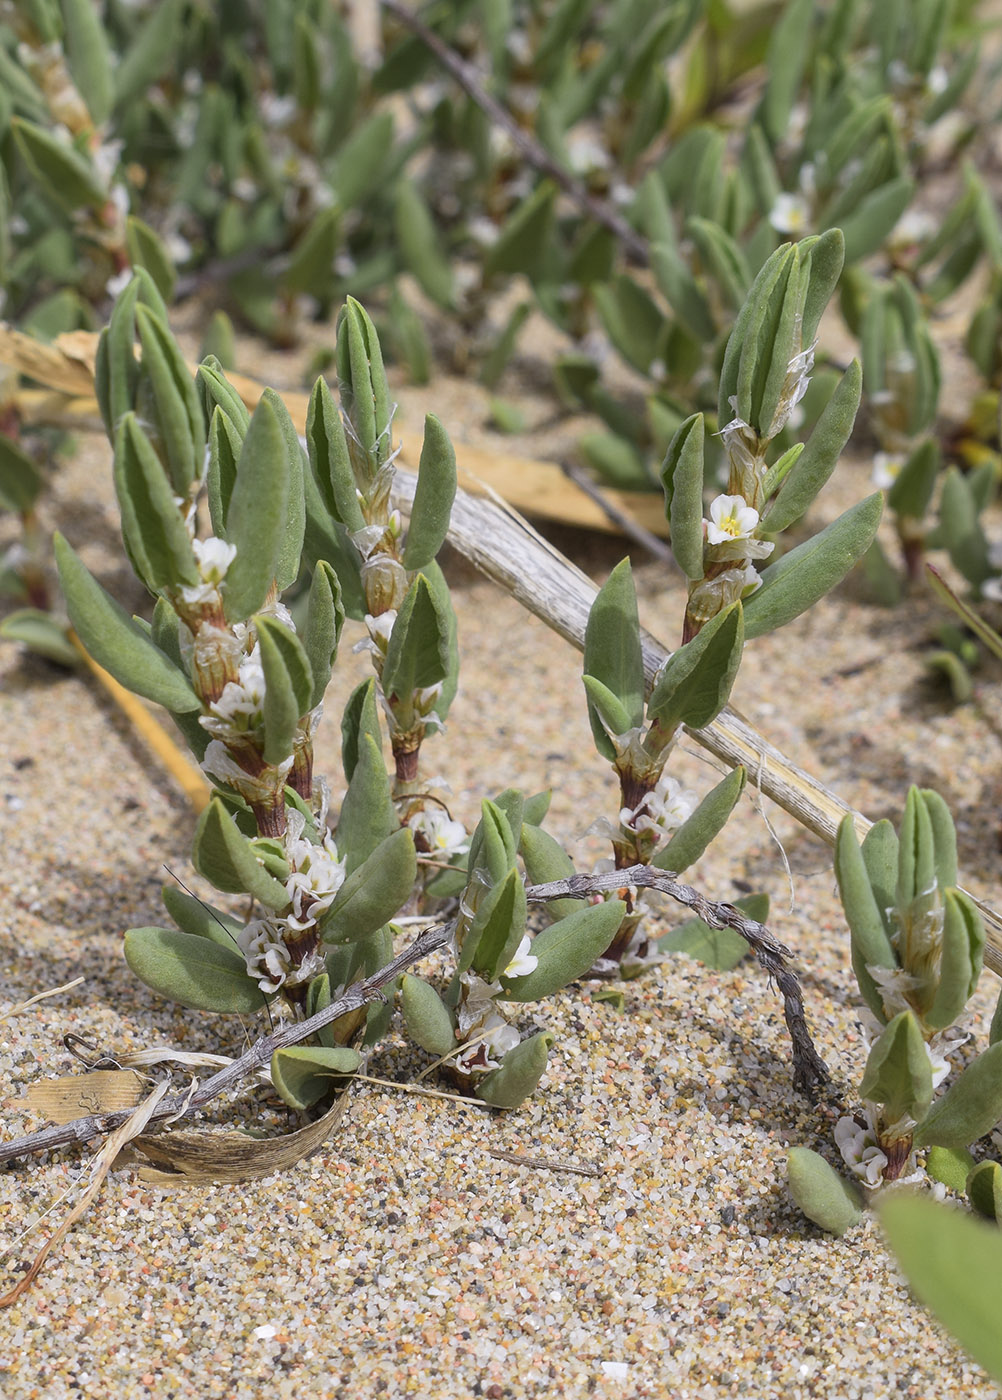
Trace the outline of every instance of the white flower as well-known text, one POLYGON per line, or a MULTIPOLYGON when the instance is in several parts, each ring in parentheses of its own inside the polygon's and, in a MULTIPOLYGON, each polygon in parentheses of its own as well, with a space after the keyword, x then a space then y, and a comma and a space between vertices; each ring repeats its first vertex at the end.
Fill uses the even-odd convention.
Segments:
MULTIPOLYGON (((218 700, 210 704, 210 716, 203 717, 203 723, 211 716, 230 728, 245 732, 261 723, 266 685, 259 649, 255 646, 251 653, 242 659, 239 666, 238 680, 228 682, 218 700)), ((219 732, 219 725, 211 727, 210 732, 219 732)))
POLYGON ((834 1138, 844 1161, 854 1175, 861 1179, 867 1187, 874 1189, 882 1184, 884 1171, 888 1164, 888 1158, 878 1145, 875 1130, 868 1116, 867 1124, 861 1127, 853 1117, 843 1117, 839 1119, 834 1130, 834 1138))
POLYGON ((538 958, 530 953, 531 940, 527 934, 522 940, 514 956, 505 969, 502 975, 509 979, 523 977, 534 971, 538 964, 538 958))
POLYGON ((292 869, 286 884, 286 889, 293 907, 293 914, 288 921, 290 927, 300 929, 309 927, 331 906, 346 876, 345 861, 340 857, 333 837, 328 833, 319 845, 297 835, 286 839, 286 855, 292 869))
POLYGON ((284 921, 275 917, 250 921, 237 936, 237 942, 244 955, 248 973, 258 981, 263 992, 270 994, 276 992, 283 986, 293 987, 308 982, 325 970, 324 960, 315 950, 310 952, 299 966, 294 965, 290 951, 283 938, 284 921))
POLYGON ((759 523, 759 513, 747 504, 743 496, 720 495, 711 503, 709 517, 706 523, 707 540, 711 544, 719 544, 734 539, 744 539, 752 536, 759 523))
POLYGON ((982 597, 991 601, 1002 602, 1002 579, 998 578, 993 578, 988 580, 981 585, 981 591, 982 597))
POLYGON ((257 777, 249 773, 234 760, 226 746, 220 739, 214 738, 208 744, 200 766, 205 774, 237 791, 250 803, 274 801, 276 787, 281 791, 281 783, 291 770, 294 760, 291 755, 280 764, 266 769, 257 777))
POLYGON ((874 456, 871 477, 872 483, 879 489, 887 490, 893 485, 904 463, 903 456, 878 451, 874 456))
POLYGON ((810 220, 810 208, 805 195, 781 192, 777 196, 768 217, 771 225, 780 233, 801 236, 808 232, 810 220))
POLYGON ((646 794, 634 809, 624 808, 620 810, 620 821, 623 826, 638 832, 647 830, 659 835, 676 829, 686 820, 695 808, 698 796, 693 792, 683 790, 678 782, 663 772, 654 789, 646 794))
POLYGON ((519 1032, 496 1012, 491 1010, 477 1028, 475 1042, 466 1046, 456 1057, 455 1064, 466 1074, 472 1071, 498 1068, 505 1055, 521 1042, 519 1032))
POLYGON ((193 539, 192 544, 201 581, 198 585, 183 585, 180 590, 183 601, 190 606, 212 602, 229 567, 236 555, 236 546, 214 536, 205 540, 193 539))
POLYGON ((423 836, 424 842, 431 853, 446 860, 469 849, 469 838, 462 824, 448 816, 446 812, 437 808, 424 808, 412 814, 407 823, 415 833, 423 836))
POLYGON ((105 285, 105 291, 107 296, 112 299, 117 298, 125 289, 132 280, 133 272, 131 267, 125 267, 118 273, 109 278, 105 285))
POLYGON ((886 1015, 890 1018, 912 1007, 907 995, 922 986, 922 980, 901 967, 891 969, 877 965, 867 965, 866 970, 878 987, 886 1015))
POLYGON ((364 620, 369 635, 368 639, 360 642, 352 649, 356 652, 367 651, 376 651, 380 656, 385 656, 389 642, 391 632, 397 616, 397 609, 388 609, 377 616, 366 614, 364 620))

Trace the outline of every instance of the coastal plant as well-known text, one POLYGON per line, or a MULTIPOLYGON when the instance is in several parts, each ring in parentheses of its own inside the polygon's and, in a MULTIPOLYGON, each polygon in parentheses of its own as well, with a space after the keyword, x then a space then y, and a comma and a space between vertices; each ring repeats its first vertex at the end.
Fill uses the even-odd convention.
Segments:
MULTIPOLYGON (((527 930, 527 896, 519 856, 529 824, 541 822, 548 799, 507 792, 485 803, 470 841, 418 781, 418 753, 426 733, 441 726, 457 668, 455 622, 435 556, 446 532, 455 485, 453 449, 437 420, 428 418, 408 529, 388 506, 393 479, 392 414, 376 333, 361 306, 349 302, 338 323, 339 407, 326 384, 314 389, 305 453, 280 398, 268 389, 250 414, 211 357, 191 376, 173 339, 155 285, 140 272, 120 296, 96 355, 96 397, 114 445, 114 476, 126 555, 155 602, 151 621, 127 617, 60 535, 55 550, 71 621, 87 650, 123 685, 167 709, 215 787, 195 831, 191 862, 218 891, 244 898, 241 916, 168 885, 162 898, 177 927, 147 926, 126 931, 124 948, 129 967, 155 992, 198 1010, 249 1015, 262 1010, 303 1022, 331 1005, 357 976, 376 973, 393 961, 393 920, 423 894, 428 870, 458 877, 459 899, 450 941, 455 966, 444 992, 413 976, 403 983, 403 1016, 417 1044, 444 1060, 464 1088, 498 1107, 515 1106, 543 1074, 552 1036, 543 1031, 523 1041, 512 1017, 522 1003, 546 997, 590 968, 625 914, 622 901, 571 906, 533 940, 527 930), (376 674, 350 697, 340 722, 346 790, 335 814, 328 783, 314 768, 314 736, 347 614, 364 620, 376 674), (395 772, 392 780, 383 760, 380 710, 388 720, 395 772), (441 871, 466 849, 465 869, 441 871), (299 623, 281 598, 292 597, 299 623)), ((302 1110, 330 1094, 387 1026, 392 1004, 384 1000, 336 1019, 307 1043, 275 1049, 270 1079, 287 1103, 302 1110)))
MULTIPOLYGON (((964 1187, 976 1165, 968 1150, 1002 1118, 1002 1020, 993 1021, 988 1047, 969 1061, 943 1093, 936 1092, 953 1071, 951 1059, 966 1041, 965 1011, 982 969, 985 929, 973 900, 957 887, 956 834, 948 806, 935 791, 913 787, 909 791, 899 833, 886 818, 872 827, 860 844, 850 815, 840 824, 834 866, 849 929, 852 966, 865 1007, 862 1017, 869 1053, 860 1086, 861 1109, 836 1124, 835 1142, 851 1176, 848 1183, 817 1153, 803 1146, 790 1151, 790 1190, 803 1212, 823 1228, 839 1234, 860 1218, 863 1205, 889 1183, 923 1180, 926 1174, 964 1187)), ((979 1176, 974 1188, 980 1199, 994 1187, 979 1176)))
MULTIPOLYGON (((842 241, 838 230, 778 249, 766 262, 741 309, 724 355, 719 394, 722 442, 727 465, 726 489, 705 506, 704 426, 701 414, 686 419, 671 443, 662 472, 673 555, 688 580, 681 644, 647 687, 636 594, 628 560, 617 566, 598 594, 589 617, 584 646, 584 681, 593 736, 599 754, 613 765, 619 784, 619 820, 604 827, 611 839, 616 870, 647 864, 679 874, 695 862, 723 827, 744 789, 745 770, 737 767, 699 802, 666 771, 682 728, 698 729, 714 721, 728 701, 746 642, 792 620, 835 586, 871 543, 880 515, 880 495, 870 496, 759 573, 756 565, 784 547, 783 533, 800 520, 831 475, 851 432, 860 395, 860 366, 851 364, 834 390, 809 440, 778 454, 774 445, 805 393, 812 366, 817 325, 842 269, 842 241)), ((651 954, 640 902, 628 889, 629 911, 604 957, 634 969, 651 954)), ((566 854, 539 846, 532 878, 556 878, 566 854)))

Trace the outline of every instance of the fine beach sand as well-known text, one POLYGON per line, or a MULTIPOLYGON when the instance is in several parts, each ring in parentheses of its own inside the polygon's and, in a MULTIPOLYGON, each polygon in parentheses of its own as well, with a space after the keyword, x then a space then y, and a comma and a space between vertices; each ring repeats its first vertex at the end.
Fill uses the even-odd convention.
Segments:
MULTIPOLYGON (((370 1086, 354 1091, 342 1128, 316 1154, 290 1171, 248 1184, 166 1189, 120 1169, 26 1295, 0 1315, 0 1391, 9 1400, 73 1397, 491 1396, 709 1397, 978 1400, 998 1392, 910 1299, 870 1220, 835 1242, 802 1219, 785 1188, 785 1149, 805 1143, 833 1156, 831 1125, 854 1101, 864 1055, 829 849, 749 788, 730 827, 686 878, 715 900, 767 889, 775 935, 796 950, 816 1044, 834 1072, 831 1089, 816 1107, 793 1092, 782 1006, 753 962, 721 975, 680 957, 623 986, 622 1010, 587 982, 523 1013, 522 1029, 551 1028, 557 1038, 540 1092, 510 1114, 370 1086), (543 1165, 514 1164, 495 1153, 524 1154, 543 1165)), ((0 1015, 36 992, 85 976, 84 984, 0 1022, 0 1085, 6 1138, 40 1125, 17 1101, 32 1082, 76 1068, 61 1039, 72 1031, 109 1054, 157 1045, 239 1054, 251 1025, 173 1008, 134 981, 120 953, 125 928, 166 921, 157 897, 166 864, 186 882, 193 819, 180 796, 95 686, 0 646, 0 805, 2 838, 0 1015)), ((898 817, 909 782, 937 787, 956 813, 963 883, 995 904, 1000 901, 998 672, 984 665, 975 702, 954 710, 927 670, 922 652, 943 614, 924 596, 891 613, 869 605, 853 579, 835 596, 748 651, 733 703, 769 740, 871 817, 898 817)), ((453 555, 446 560, 461 631, 462 685, 444 736, 428 743, 424 772, 449 778, 454 813, 472 825, 481 798, 509 785, 554 789, 549 825, 585 870, 603 849, 584 829, 616 807, 609 771, 591 750, 577 654, 453 555)), ((143 602, 115 551, 107 449, 86 435, 58 474, 46 511, 130 608, 143 602)), ((87 1155, 67 1153, 16 1163, 0 1174, 0 1240, 13 1246, 2 1288, 33 1258, 50 1222, 14 1243, 80 1177, 87 1155)), ((350 650, 362 629, 349 623, 318 744, 318 769, 340 788, 338 707, 368 663, 350 650)), ((682 594, 677 578, 635 554, 643 623, 669 645, 678 634, 682 594)), ((624 552, 621 541, 556 528, 550 537, 598 580, 624 552)), ((216 1108, 215 1121, 283 1130, 295 1124, 260 1090, 216 1108)), ((369 1059, 369 1074, 409 1081, 430 1062, 395 1030, 369 1059)), ((869 488, 861 459, 843 466, 815 518, 827 520, 869 488)), ((717 778, 709 760, 690 739, 672 772, 702 792, 717 778)), ((997 988, 986 973, 973 1028, 983 1039, 997 988)), ((453 430, 440 398, 412 390, 409 401, 431 404, 453 430)))

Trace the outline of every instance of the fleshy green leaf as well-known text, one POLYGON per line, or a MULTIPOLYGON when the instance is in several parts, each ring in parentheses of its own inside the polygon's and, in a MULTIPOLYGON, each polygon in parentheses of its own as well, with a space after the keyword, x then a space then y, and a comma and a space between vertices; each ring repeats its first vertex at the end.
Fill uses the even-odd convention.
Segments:
POLYGON ((363 862, 347 876, 328 911, 322 916, 318 926, 325 943, 353 942, 366 937, 398 914, 412 892, 417 870, 413 833, 409 827, 400 827, 376 846, 363 862))
POLYGON ((126 688, 171 710, 183 713, 201 708, 200 703, 185 674, 154 644, 143 630, 92 576, 62 536, 56 533, 53 543, 61 584, 71 623, 90 655, 126 688))
POLYGON ((278 764, 291 754, 293 741, 301 718, 308 710, 313 689, 313 678, 308 657, 298 637, 286 626, 273 617, 261 615, 254 619, 265 682, 263 709, 264 738, 263 755, 267 763, 278 764))
POLYGON ((612 942, 627 911, 625 901, 614 900, 586 906, 551 924, 534 937, 530 951, 538 960, 536 968, 524 976, 509 978, 500 973, 507 1000, 521 1002, 541 1000, 587 974, 597 958, 601 957, 612 942))
POLYGON ((745 638, 749 640, 774 630, 800 615, 840 582, 867 549, 876 533, 882 507, 881 492, 876 492, 845 512, 824 530, 788 553, 762 573, 762 585, 744 603, 745 638))
POLYGON ((500 1067, 490 1072, 475 1087, 476 1096, 494 1107, 507 1109, 516 1108, 535 1091, 545 1071, 549 1050, 555 1038, 550 1032, 539 1032, 531 1038, 523 1041, 507 1053, 500 1067))
POLYGON ((142 927, 128 930, 124 938, 124 952, 129 967, 147 986, 164 997, 188 1008, 225 1014, 252 1014, 262 1009, 266 1000, 257 981, 249 976, 242 955, 209 939, 177 930, 157 927, 142 927))
MULTIPOLYGON (((730 971, 750 953, 749 943, 733 928, 714 929, 700 918, 694 918, 686 921, 658 939, 658 948, 667 953, 682 953, 717 971, 730 971)), ((735 906, 757 922, 764 923, 769 913, 769 896, 759 893, 735 900, 735 906)))
POLYGON ((290 903, 285 885, 267 873, 250 840, 242 835, 219 799, 215 797, 203 811, 197 825, 193 844, 192 863, 216 888, 229 893, 248 893, 274 910, 282 909, 290 903))
POLYGON ((702 414, 697 414, 685 420, 672 439, 661 473, 666 497, 666 512, 670 528, 671 547, 677 563, 689 579, 696 581, 704 576, 703 553, 703 523, 704 426, 702 414))
MULTIPOLYGON (((623 559, 613 570, 593 601, 586 625, 583 658, 586 689, 589 678, 596 680, 619 701, 625 721, 614 733, 621 733, 642 723, 645 683, 636 596, 629 559, 623 559)), ((611 743, 589 693, 589 716, 596 743, 603 755, 611 743)))
POLYGON ((939 1097, 927 1115, 915 1130, 916 1145, 936 1145, 944 1147, 966 1147, 990 1131, 1002 1115, 1002 1041, 991 1046, 968 1065, 943 1095, 939 1097))
POLYGON ((236 546, 237 553, 229 567, 225 580, 224 601, 227 620, 244 621, 262 607, 275 577, 287 527, 290 489, 285 439, 274 405, 263 396, 254 411, 241 451, 226 523, 228 541, 236 546))
MULTIPOLYGON (((933 1092, 930 1062, 918 1022, 911 1010, 901 1012, 890 1021, 871 1049, 860 1085, 860 1097, 885 1106, 885 1116, 891 1123, 906 1116, 921 1119, 932 1099, 933 1092)), ((942 1145, 958 1145, 936 1137, 942 1145)))
POLYGON ((183 932, 207 939, 233 951, 239 952, 236 941, 244 926, 243 922, 187 893, 174 884, 166 884, 160 889, 164 906, 183 932))
POLYGON ((738 602, 720 612, 690 641, 672 653, 658 674, 647 707, 648 720, 657 725, 666 741, 682 723, 692 729, 702 728, 716 718, 727 702, 740 662, 744 638, 742 606, 738 602))
POLYGON ((957 1209, 914 1193, 894 1192, 881 1201, 880 1220, 898 1262, 918 1298, 933 1310, 940 1322, 996 1381, 1002 1384, 1002 1293, 985 1283, 997 1278, 1002 1267, 1002 1236, 997 1227, 972 1219, 957 1209))
POLYGON ((845 372, 817 422, 803 451, 790 470, 778 493, 763 519, 763 528, 771 534, 780 532, 799 520, 830 477, 850 437, 860 402, 862 380, 860 362, 854 359, 845 372))
POLYGON ((33 608, 23 608, 16 610, 0 620, 0 636, 25 646, 28 650, 64 667, 75 669, 79 666, 81 658, 67 636, 66 628, 45 611, 33 608))
POLYGON ((445 616, 426 578, 420 573, 411 585, 398 612, 391 631, 381 677, 382 687, 387 697, 404 697, 412 695, 415 689, 433 686, 444 679, 448 669, 449 618, 445 616))
POLYGON ((294 1045, 274 1051, 270 1064, 271 1078, 275 1088, 285 1103, 302 1112, 333 1091, 334 1082, 356 1071, 362 1059, 359 1051, 346 1046, 294 1045))
POLYGON ((747 773, 744 767, 739 766, 733 770, 704 797, 697 807, 663 847, 658 850, 651 862, 656 868, 681 874, 695 863, 723 828, 744 789, 747 773))
POLYGON ((404 567, 411 572, 423 569, 434 559, 446 538, 456 489, 456 463, 454 450, 448 435, 437 418, 429 414, 426 418, 416 486, 403 558, 404 567))
POLYGON ((817 1153, 805 1147, 794 1147, 789 1150, 787 1158, 790 1191, 796 1204, 809 1219, 831 1234, 840 1236, 863 1218, 863 1204, 861 1194, 853 1184, 847 1181, 817 1153))
POLYGON ((401 994, 401 1008, 408 1034, 420 1048, 433 1055, 442 1056, 449 1054, 457 1046, 452 1017, 438 993, 430 984, 415 976, 406 973, 402 979, 401 994))
POLYGON ((378 739, 369 732, 360 732, 356 743, 355 764, 339 817, 336 832, 339 852, 345 860, 349 873, 361 865, 384 840, 398 828, 399 822, 392 803, 389 779, 378 739))
POLYGON ((313 679, 313 686, 307 708, 313 708, 322 701, 331 676, 345 615, 338 578, 329 563, 320 560, 314 572, 309 595, 306 621, 302 636, 303 647, 308 658, 313 679))
POLYGON ((525 887, 517 869, 513 868, 504 879, 484 895, 467 936, 467 943, 473 946, 471 966, 486 982, 494 981, 511 961, 525 933, 526 911, 525 887))

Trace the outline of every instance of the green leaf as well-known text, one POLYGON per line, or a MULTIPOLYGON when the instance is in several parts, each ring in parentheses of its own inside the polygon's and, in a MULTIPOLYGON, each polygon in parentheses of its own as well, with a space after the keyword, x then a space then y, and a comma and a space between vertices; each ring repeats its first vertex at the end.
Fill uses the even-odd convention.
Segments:
POLYGON ((675 247, 656 242, 651 249, 652 269, 659 287, 678 319, 702 344, 710 344, 716 339, 717 328, 710 304, 685 261, 675 247))
POLYGON ((726 346, 720 377, 718 420, 723 425, 736 416, 753 426, 753 405, 750 393, 750 371, 759 358, 770 357, 771 343, 759 344, 763 322, 774 299, 783 295, 776 290, 782 276, 784 290, 790 275, 790 262, 795 253, 789 244, 784 244, 774 252, 759 271, 737 316, 726 346))
POLYGON ((19 151, 30 173, 50 199, 69 213, 86 208, 97 211, 103 208, 109 197, 94 166, 73 146, 60 140, 44 128, 15 114, 10 121, 10 127, 19 151))
POLYGON ((702 414, 696 414, 685 420, 672 439, 661 473, 666 499, 666 517, 669 522, 672 551, 679 566, 690 580, 696 581, 704 576, 703 551, 703 516, 704 424, 702 414))
POLYGON ((966 1193, 974 1210, 979 1214, 997 1223, 1002 1219, 1002 1166, 996 1161, 986 1160, 973 1167, 966 1182, 966 1193))
MULTIPOLYGON (((658 939, 658 948, 665 953, 680 953, 695 959, 715 971, 730 971, 750 953, 749 943, 733 928, 714 929, 698 917, 686 921, 658 939)), ((763 923, 767 918, 769 910, 769 896, 759 893, 735 900, 735 906, 757 922, 763 923)))
POLYGON ((595 744, 599 755, 614 763, 617 757, 616 748, 610 736, 620 736, 628 732, 631 727, 629 711, 610 690, 594 677, 584 674, 583 680, 595 744))
POLYGON ((224 591, 224 603, 227 620, 244 621, 261 608, 275 579, 288 525, 290 495, 289 466, 283 429, 273 404, 264 395, 254 410, 241 451, 226 523, 228 541, 236 546, 237 553, 227 572, 224 591))
POLYGON ((354 689, 342 713, 341 726, 341 750, 342 764, 346 780, 350 783, 358 762, 361 737, 367 734, 374 742, 378 751, 381 755, 381 735, 375 677, 370 677, 354 689))
POLYGON ((913 784, 908 791, 900 832, 898 877, 894 902, 903 914, 914 901, 925 899, 935 885, 936 871, 934 836, 929 810, 920 790, 913 784))
POLYGON ((401 1007, 408 1035, 421 1049, 436 1056, 446 1056, 457 1047, 452 1016, 439 995, 431 985, 417 977, 407 974, 402 978, 401 995, 401 1007))
POLYGON ((539 1032, 528 1040, 524 1040, 507 1053, 500 1067, 490 1072, 475 1087, 476 1096, 493 1107, 507 1109, 516 1108, 534 1092, 545 1071, 549 1050, 555 1038, 550 1032, 539 1032))
POLYGON ((432 562, 446 538, 457 484, 455 453, 448 435, 437 418, 430 414, 426 418, 416 486, 402 563, 408 571, 420 571, 432 562))
POLYGON ((160 78, 175 61, 180 48, 182 13, 185 7, 185 0, 160 0, 147 14, 115 70, 115 105, 119 112, 160 78))
POLYGON ((938 1098, 928 1114, 915 1130, 915 1141, 918 1146, 966 1147, 990 1131, 1002 1116, 1002 1041, 991 1046, 967 1066, 944 1094, 938 1098))
POLYGON ((659 869, 681 874, 695 863, 723 828, 744 790, 747 773, 744 767, 739 766, 733 770, 704 797, 697 807, 652 859, 651 864, 659 869))
POLYGON ((341 415, 324 380, 318 378, 311 393, 307 415, 306 434, 310 462, 326 506, 335 519, 353 532, 363 529, 366 523, 356 495, 356 485, 341 415))
POLYGON ((176 283, 176 271, 170 255, 162 239, 152 228, 137 217, 129 215, 126 222, 126 242, 130 263, 135 267, 143 267, 149 274, 165 302, 172 300, 176 283))
POLYGON ((928 1152, 926 1160, 926 1172, 934 1180, 940 1182, 958 1194, 964 1193, 969 1175, 975 1164, 975 1160, 971 1153, 965 1148, 952 1149, 940 1147, 931 1147, 928 1152))
POLYGON ((192 483, 201 477, 206 439, 206 427, 198 391, 178 346, 165 321, 140 301, 135 307, 135 321, 142 348, 141 381, 148 380, 152 395, 152 409, 157 421, 152 435, 161 452, 177 495, 186 498, 192 483))
POLYGON ((484 258, 484 275, 489 278, 501 274, 522 273, 532 281, 544 273, 553 243, 553 230, 557 189, 551 181, 543 181, 511 214, 484 258))
POLYGON ((288 501, 285 528, 282 536, 275 567, 275 584, 279 595, 294 585, 299 577, 305 532, 305 481, 306 459, 300 445, 298 433, 284 402, 273 388, 264 389, 262 398, 274 408, 285 445, 285 468, 288 478, 288 501))
POLYGON ((121 513, 123 538, 131 562, 138 576, 151 592, 176 589, 181 585, 198 584, 200 576, 188 530, 175 499, 175 489, 166 474, 160 459, 132 411, 121 418, 115 443, 114 464, 115 487, 121 513))
POLYGON ((322 301, 331 291, 334 278, 334 264, 338 249, 341 212, 337 207, 320 208, 297 240, 281 280, 283 291, 288 294, 310 294, 322 301))
POLYGON ((940 465, 939 445, 933 439, 924 439, 910 453, 888 492, 888 505, 898 516, 921 520, 924 516, 932 498, 940 465))
POLYGON ((206 489, 213 533, 224 539, 226 534, 226 520, 237 476, 237 466, 243 444, 243 437, 226 411, 220 406, 213 411, 209 431, 206 489))
POLYGON ((67 637, 66 628, 45 611, 33 608, 23 608, 16 610, 0 620, 0 636, 24 646, 30 651, 64 667, 75 669, 79 666, 81 658, 67 637))
POLYGON ((187 677, 150 639, 144 631, 92 576, 63 537, 57 533, 53 542, 60 580, 71 624, 90 655, 126 688, 171 710, 183 713, 201 708, 200 702, 187 677))
POLYGON ((313 708, 322 701, 331 677, 345 615, 338 578, 330 564, 321 560, 316 566, 310 588, 306 621, 302 636, 302 641, 313 679, 313 685, 307 708, 313 708))
POLYGON ((324 942, 333 944, 357 941, 366 937, 397 915, 412 893, 417 871, 413 834, 409 827, 399 827, 376 846, 361 864, 347 876, 332 904, 318 924, 324 942))
POLYGON ((32 509, 44 485, 42 475, 33 460, 24 453, 15 441, 4 433, 0 433, 0 508, 25 514, 32 509))
POLYGON ((270 1072, 273 1085, 285 1103, 301 1112, 308 1109, 326 1095, 330 1095, 337 1086, 335 1082, 357 1070, 361 1061, 360 1051, 344 1046, 294 1045, 274 1051, 270 1064, 270 1072))
POLYGON ((792 0, 791 4, 785 6, 771 32, 765 69, 767 80, 762 98, 761 113, 763 124, 772 142, 776 145, 787 136, 790 115, 799 91, 810 48, 811 29, 815 16, 814 0, 792 0))
POLYGON ((289 898, 283 883, 269 875, 250 840, 240 832, 218 797, 213 799, 203 811, 197 824, 193 843, 192 860, 195 869, 219 889, 228 893, 248 893, 273 910, 281 910, 289 904, 289 898))
POLYGON ((863 1218, 863 1203, 860 1191, 838 1173, 817 1153, 805 1147, 795 1147, 788 1150, 787 1161, 790 1192, 801 1211, 811 1220, 829 1233, 839 1237, 863 1218))
POLYGON ((997 1227, 973 1220, 957 1209, 913 1193, 895 1192, 882 1200, 879 1216, 891 1247, 915 1294, 935 1313, 941 1323, 995 1380, 1002 1385, 1002 1293, 985 1282, 998 1278, 1002 1265, 1002 1237, 997 1227))
POLYGON ((367 732, 359 732, 356 747, 355 764, 337 824, 337 844, 349 874, 359 867, 386 838, 397 829, 399 823, 391 797, 390 783, 378 738, 367 732))
POLYGON ((409 588, 392 627, 382 671, 381 682, 384 693, 389 699, 409 697, 416 689, 433 686, 444 679, 448 671, 449 659, 448 648, 450 621, 425 577, 419 573, 409 588))
MULTIPOLYGON (((642 723, 645 683, 636 595, 629 559, 623 559, 613 570, 593 601, 586 626, 583 656, 586 690, 590 679, 598 682, 615 697, 623 709, 616 722, 627 721, 614 733, 621 733, 642 723)), ((603 756, 612 758, 611 745, 597 709, 589 694, 589 717, 596 744, 603 756)))
POLYGON ((243 922, 187 893, 174 884, 166 884, 160 889, 165 908, 184 933, 203 938, 239 953, 237 939, 244 926, 243 922))
POLYGON ((987 541, 978 519, 978 509, 969 483, 955 466, 949 468, 944 479, 939 510, 940 525, 951 560, 960 573, 976 588, 993 574, 988 555, 987 541))
POLYGON ((349 451, 357 480, 366 490, 370 487, 376 472, 389 458, 391 450, 391 405, 378 337, 374 325, 362 306, 353 297, 348 297, 339 321, 335 353, 340 382, 341 403, 354 429, 353 440, 349 442, 349 451))
POLYGON ((430 300, 445 310, 454 305, 455 290, 451 264, 442 251, 443 240, 442 233, 436 226, 427 205, 412 182, 406 178, 397 182, 394 209, 394 221, 397 243, 404 262, 430 300))
POLYGON ((749 640, 774 630, 800 615, 840 582, 867 549, 875 535, 882 508, 882 493, 876 492, 842 514, 825 529, 785 555, 761 574, 762 586, 744 602, 745 637, 749 640))
MULTIPOLYGON (((735 311, 741 306, 751 281, 751 274, 742 250, 726 230, 709 219, 694 217, 686 221, 685 234, 691 238, 708 273, 718 285, 723 303, 735 311)), ((715 336, 706 338, 712 340, 715 336)))
POLYGON ((486 981, 491 982, 497 978, 514 956, 525 933, 526 907, 525 888, 517 868, 512 868, 504 878, 493 886, 482 898, 471 927, 466 936, 466 944, 473 948, 469 965, 486 981))
POLYGON ((736 602, 719 613, 690 641, 672 653, 658 673, 647 707, 648 721, 657 725, 665 741, 683 724, 692 729, 699 729, 710 723, 726 705, 740 662, 744 638, 742 605, 736 602))
POLYGON ((538 960, 536 968, 526 975, 514 978, 505 978, 502 968, 501 979, 507 1000, 518 1002, 539 1001, 584 976, 610 945, 627 911, 625 901, 612 900, 598 904, 585 906, 551 924, 536 935, 532 942, 531 952, 538 960))
POLYGON ((148 306, 166 322, 167 312, 158 290, 145 268, 136 268, 134 277, 116 300, 108 325, 99 338, 95 368, 95 389, 105 426, 110 438, 114 440, 121 417, 134 407, 140 374, 139 362, 134 353, 136 307, 140 302, 148 306))
MULTIPOLYGON (((575 873, 574 862, 557 840, 535 823, 525 821, 522 826, 519 850, 524 862, 527 879, 530 884, 540 884, 567 878, 575 873)), ((547 901, 543 911, 552 919, 559 919, 575 912, 580 906, 580 900, 566 899, 547 901)))
POLYGON ((286 625, 267 615, 259 615, 254 620, 265 681, 263 712, 264 739, 263 756, 267 763, 279 764, 292 753, 294 739, 301 719, 309 708, 313 690, 313 677, 308 657, 298 637, 286 625))
POLYGON ((860 991, 874 1015, 882 1022, 886 1022, 887 1014, 880 990, 868 970, 872 965, 893 970, 898 966, 898 960, 890 941, 882 912, 889 902, 886 885, 880 891, 881 900, 879 904, 856 834, 852 814, 847 814, 841 821, 836 838, 834 864, 840 897, 851 932, 851 955, 853 969, 860 991))
POLYGON ((831 476, 851 435, 861 396, 862 373, 859 361, 854 359, 845 372, 817 422, 803 451, 790 470, 777 495, 763 517, 763 529, 772 534, 778 533, 799 520, 831 476))
POLYGON ((915 182, 907 176, 900 176, 884 184, 861 199, 853 212, 841 220, 845 246, 845 262, 854 265, 881 245, 910 204, 915 193, 915 182))
MULTIPOLYGON (((860 1085, 860 1097, 885 1106, 885 1119, 894 1123, 906 1116, 921 1120, 932 1100, 933 1091, 930 1062, 918 1022, 911 1010, 901 1012, 890 1021, 871 1049, 860 1085)), ((960 1145, 937 1137, 920 1139, 924 1142, 936 1141, 943 1145, 960 1145)))
POLYGON ((156 927, 140 927, 126 931, 124 939, 125 958, 131 970, 149 987, 162 996, 191 1009, 227 1014, 252 1014, 262 1009, 267 1001, 257 981, 248 975, 244 958, 241 954, 206 938, 172 929, 156 927))

